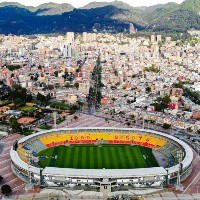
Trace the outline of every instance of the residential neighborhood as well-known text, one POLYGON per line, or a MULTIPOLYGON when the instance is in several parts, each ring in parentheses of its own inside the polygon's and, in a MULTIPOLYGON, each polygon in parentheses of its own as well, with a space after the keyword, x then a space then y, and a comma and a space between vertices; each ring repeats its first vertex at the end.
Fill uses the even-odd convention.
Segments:
POLYGON ((115 35, 98 33, 90 33, 76 34, 72 32, 67 32, 66 35, 52 36, 37 35, 32 37, 17 36, 11 35, 5 36, 1 35, 0 58, 0 75, 1 123, 10 126, 10 119, 15 118, 22 128, 32 130, 32 128, 44 127, 48 128, 53 127, 54 123, 53 113, 57 112, 57 122, 61 122, 76 110, 90 110, 90 113, 101 112, 107 115, 115 116, 119 116, 132 119, 132 125, 138 120, 150 121, 161 126, 165 123, 173 127, 196 133, 200 130, 200 101, 199 97, 200 93, 200 39, 196 35, 195 40, 199 41, 193 46, 190 41, 187 41, 180 46, 179 41, 173 41, 171 37, 162 38, 162 35, 151 35, 151 37, 146 37, 132 38, 126 35, 121 34, 115 35), (96 89, 94 70, 99 58, 101 71, 95 74, 100 73, 101 85, 96 89), (92 101, 96 101, 95 91, 97 90, 101 96, 99 103, 92 103, 87 99, 92 87, 93 93, 92 101))

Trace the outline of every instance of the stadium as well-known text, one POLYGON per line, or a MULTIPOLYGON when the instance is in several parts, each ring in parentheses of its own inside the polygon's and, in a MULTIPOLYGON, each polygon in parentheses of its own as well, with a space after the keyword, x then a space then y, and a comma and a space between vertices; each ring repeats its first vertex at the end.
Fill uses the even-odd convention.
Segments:
POLYGON ((39 132, 23 138, 16 142, 10 151, 11 161, 11 167, 14 173, 22 180, 42 187, 65 187, 70 190, 77 190, 81 189, 89 191, 99 191, 105 194, 121 190, 128 190, 152 188, 162 188, 174 183, 185 180, 190 174, 192 170, 193 153, 191 148, 184 142, 172 136, 159 132, 151 130, 131 128, 63 128, 39 132))

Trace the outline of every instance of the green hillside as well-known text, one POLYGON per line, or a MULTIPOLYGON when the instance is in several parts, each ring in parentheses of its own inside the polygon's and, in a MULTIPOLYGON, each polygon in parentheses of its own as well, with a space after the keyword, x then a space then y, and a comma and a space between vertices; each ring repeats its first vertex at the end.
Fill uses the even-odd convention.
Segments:
POLYGON ((91 32, 95 29, 99 32, 105 31, 111 33, 125 32, 125 30, 129 30, 129 24, 133 23, 135 27, 138 31, 149 32, 183 32, 185 33, 189 30, 193 29, 200 30, 200 0, 186 0, 182 3, 178 4, 170 2, 166 4, 159 4, 148 7, 134 7, 122 1, 104 2, 92 2, 81 8, 75 8, 71 5, 66 3, 61 4, 53 3, 46 3, 36 7, 30 6, 25 6, 21 4, 13 2, 6 2, 0 3, 0 34, 37 34, 66 33, 67 31, 80 32, 91 32))
POLYGON ((195 13, 199 15, 200 11, 200 0, 185 0, 180 6, 181 9, 185 9, 190 11, 194 11, 195 13))

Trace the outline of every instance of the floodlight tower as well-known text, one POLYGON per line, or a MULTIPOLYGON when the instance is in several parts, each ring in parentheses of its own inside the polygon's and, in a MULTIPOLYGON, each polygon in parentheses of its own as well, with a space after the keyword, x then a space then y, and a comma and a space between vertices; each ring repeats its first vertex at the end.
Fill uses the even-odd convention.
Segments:
POLYGON ((142 128, 145 129, 145 121, 146 117, 144 115, 143 117, 142 128))
POLYGON ((183 152, 184 151, 181 150, 177 151, 178 164, 179 166, 178 165, 177 179, 177 189, 180 190, 181 190, 182 185, 181 184, 181 179, 180 175, 181 171, 180 173, 181 169, 181 164, 183 156, 183 152))
POLYGON ((56 130, 57 125, 56 124, 57 116, 57 112, 53 112, 54 123, 54 127, 56 130))
POLYGON ((31 165, 31 157, 32 159, 31 151, 29 150, 25 152, 25 155, 28 159, 28 182, 25 187, 25 190, 28 191, 32 189, 33 187, 31 179, 31 173, 30 169, 31 165))

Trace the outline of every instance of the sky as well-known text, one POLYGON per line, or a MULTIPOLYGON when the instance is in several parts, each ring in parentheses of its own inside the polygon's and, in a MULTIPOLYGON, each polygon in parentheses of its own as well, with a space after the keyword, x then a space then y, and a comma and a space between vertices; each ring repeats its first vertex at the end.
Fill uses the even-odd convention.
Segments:
MULTIPOLYGON (((31 6, 37 6, 44 3, 54 2, 57 3, 68 3, 74 6, 75 7, 81 7, 93 1, 106 1, 104 0, 27 0, 29 1, 25 0, 0 0, 0 2, 6 2, 4 1, 11 2, 16 2, 20 3, 24 5, 31 6)), ((183 0, 121 0, 135 7, 138 6, 149 6, 157 4, 162 4, 170 2, 174 2, 179 3, 183 2, 183 0)), ((105 0, 108 2, 114 1, 112 0, 105 0)))

